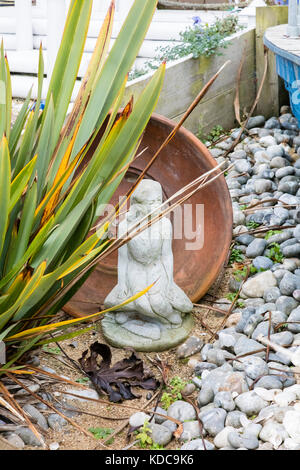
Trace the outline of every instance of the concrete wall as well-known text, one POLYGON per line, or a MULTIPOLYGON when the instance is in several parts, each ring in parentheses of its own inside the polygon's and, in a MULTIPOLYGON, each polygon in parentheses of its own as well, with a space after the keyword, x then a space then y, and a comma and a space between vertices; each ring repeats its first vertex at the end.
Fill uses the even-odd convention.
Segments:
MULTIPOLYGON (((204 134, 209 132, 216 125, 222 125, 226 130, 235 126, 234 102, 236 86, 236 79, 241 60, 245 54, 245 58, 240 85, 240 99, 241 109, 249 111, 255 98, 256 91, 255 68, 255 28, 238 33, 231 37, 228 48, 224 49, 222 55, 217 55, 210 58, 202 57, 198 59, 188 58, 182 59, 167 67, 165 82, 157 107, 155 111, 178 122, 200 90, 227 60, 231 60, 231 62, 212 86, 207 94, 185 123, 185 127, 194 132, 201 130, 204 134)), ((142 77, 132 82, 126 93, 127 100, 132 93, 136 96, 141 92, 149 78, 142 77)))
MULTIPOLYGON (((282 104, 287 104, 289 99, 287 91, 285 89, 283 81, 276 73, 276 61, 274 53, 268 50, 268 69, 266 78, 261 97, 257 107, 258 114, 264 114, 267 118, 278 114, 282 104)), ((263 41, 264 34, 267 28, 288 22, 288 6, 271 6, 267 7, 259 7, 256 11, 256 66, 258 83, 260 83, 264 72, 264 53, 265 47, 263 41)))

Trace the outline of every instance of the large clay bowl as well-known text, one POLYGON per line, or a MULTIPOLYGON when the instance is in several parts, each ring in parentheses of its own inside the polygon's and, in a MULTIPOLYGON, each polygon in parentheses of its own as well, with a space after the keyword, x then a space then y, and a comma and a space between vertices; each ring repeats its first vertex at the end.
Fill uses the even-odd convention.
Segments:
MULTIPOLYGON (((175 281, 189 296, 193 302, 197 301, 205 294, 216 279, 226 262, 232 237, 232 209, 230 197, 224 177, 219 178, 189 199, 187 203, 192 205, 194 214, 197 203, 204 206, 204 225, 199 228, 204 231, 204 243, 202 248, 190 251, 186 249, 186 244, 190 240, 182 239, 173 240, 174 265, 174 275, 175 281)), ((169 197, 185 185, 200 175, 216 166, 216 162, 206 147, 190 132, 182 127, 174 138, 162 152, 148 172, 147 177, 159 181, 162 185, 165 197, 169 197)), ((65 309, 75 316, 98 312, 98 306, 102 305, 105 298, 117 282, 117 252, 98 264, 96 268, 65 309)), ((125 194, 135 179, 173 128, 174 122, 154 113, 147 127, 141 145, 140 150, 147 147, 147 151, 136 160, 121 184, 112 202, 118 201, 119 196, 125 194)))

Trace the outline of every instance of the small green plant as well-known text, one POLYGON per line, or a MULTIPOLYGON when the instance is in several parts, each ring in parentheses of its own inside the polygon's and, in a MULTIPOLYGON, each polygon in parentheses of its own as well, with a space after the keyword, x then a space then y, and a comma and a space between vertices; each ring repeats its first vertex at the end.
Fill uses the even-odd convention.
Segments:
POLYGON ((226 296, 227 299, 232 302, 235 298, 237 294, 238 293, 228 293, 226 296))
POLYGON ((268 240, 273 236, 277 234, 280 234, 284 232, 281 230, 271 230, 267 232, 265 236, 265 240, 268 240))
POLYGON ((77 379, 76 382, 81 384, 85 384, 89 382, 90 379, 87 377, 84 377, 77 379))
MULTIPOLYGON (((233 302, 237 295, 237 292, 233 293, 228 293, 226 296, 227 299, 231 302, 233 302)), ((236 306, 239 308, 243 308, 245 306, 244 302, 238 299, 236 302, 236 306)))
MULTIPOLYGON (((89 428, 89 430, 93 435, 96 439, 107 439, 114 431, 113 429, 109 428, 104 428, 98 427, 100 428, 89 428)), ((111 438, 107 443, 108 445, 113 443, 114 441, 113 437, 112 439, 111 438)))
POLYGON ((192 27, 187 28, 184 32, 180 33, 181 43, 174 46, 158 47, 156 60, 159 61, 164 58, 171 60, 175 60, 190 54, 195 58, 202 56, 210 57, 212 55, 221 55, 219 49, 228 47, 229 42, 223 40, 237 31, 242 28, 238 24, 238 16, 230 16, 225 18, 216 20, 212 25, 204 24, 196 24, 192 27))
POLYGON ((259 227, 261 224, 258 223, 253 221, 250 221, 246 223, 246 225, 249 230, 253 230, 259 227))
POLYGON ((181 364, 187 364, 189 361, 189 357, 185 358, 180 358, 179 360, 181 364))
POLYGON ((267 257, 276 263, 281 263, 284 257, 281 251, 280 245, 277 243, 272 243, 269 248, 269 250, 267 254, 267 257))
MULTIPOLYGON (((241 282, 245 279, 248 271, 248 267, 246 266, 245 265, 242 269, 238 269, 233 272, 233 275, 236 281, 241 282)), ((249 274, 254 274, 258 272, 257 268, 256 268, 251 264, 249 268, 249 274)))
POLYGON ((163 447, 164 446, 156 443, 154 443, 150 446, 150 450, 167 450, 163 447))
POLYGON ((184 388, 187 384, 188 383, 177 376, 176 376, 170 380, 169 385, 166 392, 164 392, 161 399, 162 407, 166 410, 168 409, 171 404, 178 400, 182 400, 182 395, 181 393, 184 388))
POLYGON ((175 45, 157 48, 155 57, 145 63, 142 69, 137 70, 133 70, 129 77, 131 79, 136 78, 149 72, 156 69, 163 60, 167 61, 173 61, 191 54, 195 59, 201 56, 209 57, 213 55, 222 55, 221 49, 227 48, 231 43, 224 39, 243 28, 238 23, 238 16, 231 15, 221 19, 217 19, 212 25, 202 23, 201 20, 195 22, 193 26, 180 33, 180 41, 175 45))
POLYGON ((199 129, 197 134, 196 135, 200 141, 201 140, 204 143, 210 142, 212 144, 218 141, 220 137, 227 134, 227 133, 222 126, 218 125, 215 125, 207 135, 203 132, 202 126, 199 126, 199 129))
POLYGON ((49 345, 45 345, 42 347, 42 351, 47 353, 52 354, 58 355, 61 354, 61 351, 59 347, 50 347, 49 345))
POLYGON ((222 126, 218 125, 214 126, 209 134, 208 133, 207 140, 213 143, 214 142, 218 140, 222 135, 226 134, 226 133, 222 126))
POLYGON ((129 82, 130 81, 138 78, 148 73, 148 72, 149 71, 144 68, 139 69, 135 68, 129 73, 128 78, 129 82))
POLYGON ((140 447, 144 449, 149 445, 153 445, 153 441, 150 435, 152 432, 149 425, 149 422, 146 420, 143 425, 137 433, 138 433, 137 436, 136 436, 139 441, 139 443, 140 447))
POLYGON ((230 255, 229 261, 229 265, 231 265, 236 262, 239 263, 243 261, 244 260, 244 256, 242 252, 239 249, 233 248, 230 255))
POLYGON ((283 324, 276 328, 278 329, 275 331, 280 332, 285 331, 288 326, 288 324, 286 323, 284 324, 283 324))

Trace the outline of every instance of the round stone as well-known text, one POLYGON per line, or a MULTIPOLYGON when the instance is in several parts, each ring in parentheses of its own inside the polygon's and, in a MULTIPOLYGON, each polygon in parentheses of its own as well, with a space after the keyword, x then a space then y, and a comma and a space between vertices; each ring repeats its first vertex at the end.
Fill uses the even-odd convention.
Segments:
POLYGON ((263 297, 264 291, 269 288, 277 286, 277 281, 274 275, 271 271, 265 271, 254 276, 246 281, 243 286, 242 292, 246 297, 255 298, 259 297, 263 297))
POLYGON ((230 426, 227 426, 219 432, 215 437, 214 440, 214 444, 216 448, 221 449, 221 448, 229 446, 228 438, 228 434, 231 432, 235 431, 235 429, 234 428, 230 426))
POLYGON ((278 145, 271 145, 273 146, 269 146, 266 151, 267 155, 272 159, 276 157, 282 157, 284 154, 284 150, 282 146, 278 145))
POLYGON ((264 179, 256 179, 254 183, 254 189, 257 195, 258 194, 262 194, 271 190, 272 188, 272 183, 270 180, 264 179))
POLYGON ((198 396, 197 400, 200 407, 204 406, 212 402, 214 398, 214 393, 212 388, 208 386, 202 385, 202 388, 199 393, 198 396))
POLYGON ((246 251, 246 256, 249 258, 255 258, 262 255, 267 245, 267 241, 263 239, 256 238, 255 240, 251 242, 246 251))
POLYGON ((262 349, 262 345, 256 341, 252 339, 250 339, 245 336, 241 336, 237 342, 234 348, 234 351, 237 356, 244 355, 248 354, 246 353, 251 353, 255 351, 262 349))
POLYGON ((269 421, 264 424, 264 425, 259 435, 259 438, 265 442, 270 442, 274 447, 278 448, 283 441, 288 437, 287 433, 283 425, 280 424, 273 421, 269 421))
POLYGON ((255 356, 250 356, 248 357, 239 359, 242 361, 246 375, 252 379, 253 380, 255 380, 260 377, 268 374, 269 371, 266 363, 262 358, 255 356))
POLYGON ((267 390, 278 389, 282 389, 283 385, 279 378, 273 375, 267 375, 262 377, 255 383, 254 388, 263 388, 267 390))
POLYGON ((264 136, 266 137, 262 137, 259 139, 259 143, 264 147, 276 146, 277 144, 276 140, 271 136, 264 136))
POLYGON ((204 440, 205 447, 204 447, 202 439, 194 439, 189 442, 184 444, 180 449, 181 450, 213 450, 215 449, 214 445, 210 442, 206 440, 204 440))
POLYGON ((246 415, 242 412, 238 410, 236 410, 228 413, 226 418, 225 425, 226 426, 230 426, 238 429, 239 428, 242 426, 241 421, 242 420, 246 418, 246 415))
POLYGON ((5 435, 5 440, 10 444, 16 448, 21 450, 22 449, 25 447, 25 444, 21 437, 14 433, 10 433, 5 435))
POLYGON ((214 409, 202 412, 200 412, 199 417, 201 420, 203 424, 204 429, 208 432, 209 435, 215 437, 224 427, 225 420, 227 414, 225 410, 221 408, 214 408, 214 409))
POLYGON ((48 423, 51 429, 52 429, 55 431, 59 431, 63 428, 62 427, 67 425, 68 423, 64 418, 59 415, 55 413, 54 414, 50 414, 48 417, 48 423))
POLYGON ((235 400, 237 407, 244 413, 248 416, 258 415, 258 414, 261 410, 263 407, 267 406, 267 402, 258 396, 254 391, 249 391, 251 392, 246 392, 238 396, 235 400))
POLYGON ((149 426, 151 430, 151 437, 154 443, 163 446, 167 445, 172 439, 172 432, 166 427, 162 425, 153 423, 150 423, 149 426))
POLYGON ((281 296, 277 299, 276 304, 276 309, 282 312, 286 315, 288 315, 297 307, 298 303, 294 298, 287 296, 281 296))
POLYGON ((270 338, 271 341, 282 346, 288 346, 292 344, 294 339, 294 335, 290 332, 288 331, 284 331, 282 332, 281 332, 274 334, 271 335, 270 338))
POLYGON ((154 411, 164 416, 156 415, 154 417, 155 421, 157 424, 161 424, 165 421, 167 420, 167 411, 160 407, 157 407, 156 410, 154 408, 150 411, 154 411))
POLYGON ((188 338, 186 342, 180 345, 177 349, 176 354, 178 358, 185 358, 195 354, 200 351, 203 346, 204 343, 203 343, 202 339, 199 338, 194 336, 192 336, 188 338))
POLYGON ((222 408, 227 411, 233 411, 235 408, 235 404, 233 400, 231 392, 227 392, 223 391, 224 392, 219 392, 215 395, 214 400, 214 406, 222 408))
POLYGON ((276 157, 272 159, 270 163, 270 167, 275 169, 284 168, 286 165, 286 160, 282 157, 276 157))
POLYGON ((150 420, 150 416, 147 414, 143 412, 137 412, 130 416, 129 422, 130 426, 136 428, 144 425, 145 421, 149 421, 150 420))
POLYGON ((288 330, 293 333, 299 333, 300 331, 300 323, 291 323, 294 322, 300 322, 300 306, 298 307, 292 311, 288 318, 288 330))
POLYGON ((34 447, 40 447, 43 445, 42 444, 35 435, 31 429, 25 427, 23 428, 17 429, 15 432, 15 434, 19 436, 25 444, 34 447))
POLYGON ((270 269, 273 265, 273 261, 269 258, 264 256, 256 256, 252 263, 255 268, 259 271, 262 270, 266 270, 270 269))
POLYGON ((283 425, 286 430, 291 438, 296 442, 300 444, 300 411, 287 411, 283 420, 283 425))
POLYGON ((300 277, 297 276, 289 272, 285 274, 280 282, 279 287, 280 291, 282 295, 288 296, 292 295, 294 291, 298 288, 300 288, 300 277))
POLYGON ((185 401, 179 400, 170 405, 170 406, 167 413, 169 417, 176 419, 182 422, 186 421, 195 420, 196 418, 196 412, 193 406, 185 401))
POLYGON ((249 130, 258 127, 263 126, 265 123, 265 117, 261 115, 257 115, 259 116, 254 116, 249 118, 246 128, 249 130))
POLYGON ((276 302, 276 300, 280 297, 281 293, 279 288, 277 287, 273 287, 266 289, 264 292, 264 300, 267 302, 276 302))
POLYGON ((183 423, 183 431, 179 439, 182 443, 183 442, 189 441, 196 438, 201 437, 201 432, 200 425, 198 421, 191 421, 183 423))
POLYGON ((293 292, 293 296, 296 301, 300 302, 300 289, 298 289, 293 292))

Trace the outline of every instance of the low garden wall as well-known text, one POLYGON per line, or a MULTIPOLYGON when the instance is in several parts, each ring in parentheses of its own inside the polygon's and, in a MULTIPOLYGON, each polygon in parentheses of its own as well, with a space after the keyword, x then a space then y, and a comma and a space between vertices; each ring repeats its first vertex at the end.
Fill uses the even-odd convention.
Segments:
MULTIPOLYGON (((227 60, 231 60, 230 64, 225 68, 222 74, 216 81, 202 101, 193 112, 185 123, 185 127, 196 133, 208 133, 215 125, 221 125, 225 130, 234 126, 235 116, 233 103, 235 98, 237 74, 242 58, 245 57, 240 84, 240 101, 241 109, 249 110, 255 98, 256 90, 255 65, 255 29, 247 29, 235 34, 228 39, 230 45, 222 51, 222 55, 217 55, 207 58, 202 56, 198 59, 194 59, 190 56, 169 64, 167 68, 165 81, 157 107, 156 112, 174 120, 179 121, 200 90, 227 60)), ((132 94, 136 96, 142 91, 150 77, 148 74, 130 82, 127 88, 126 99, 132 94)))
MULTIPOLYGON (((156 112, 174 120, 179 121, 200 90, 227 60, 232 60, 212 86, 207 94, 185 123, 185 127, 194 132, 206 136, 217 124, 227 130, 237 125, 235 119, 234 102, 236 91, 238 71, 243 57, 244 61, 240 82, 239 91, 241 118, 250 110, 255 99, 258 87, 263 77, 264 65, 264 50, 263 37, 265 30, 269 27, 287 22, 288 6, 257 7, 256 14, 256 28, 245 29, 226 39, 229 43, 228 47, 222 50, 222 55, 215 55, 208 58, 202 56, 196 60, 190 56, 168 64, 164 86, 157 106, 156 112)), ((268 118, 279 113, 280 106, 289 102, 285 91, 283 82, 277 75, 275 65, 275 58, 273 53, 268 51, 268 70, 262 94, 255 113, 263 114, 268 118)), ((128 83, 126 97, 127 101, 132 93, 136 97, 143 89, 151 75, 146 75, 128 83)))

